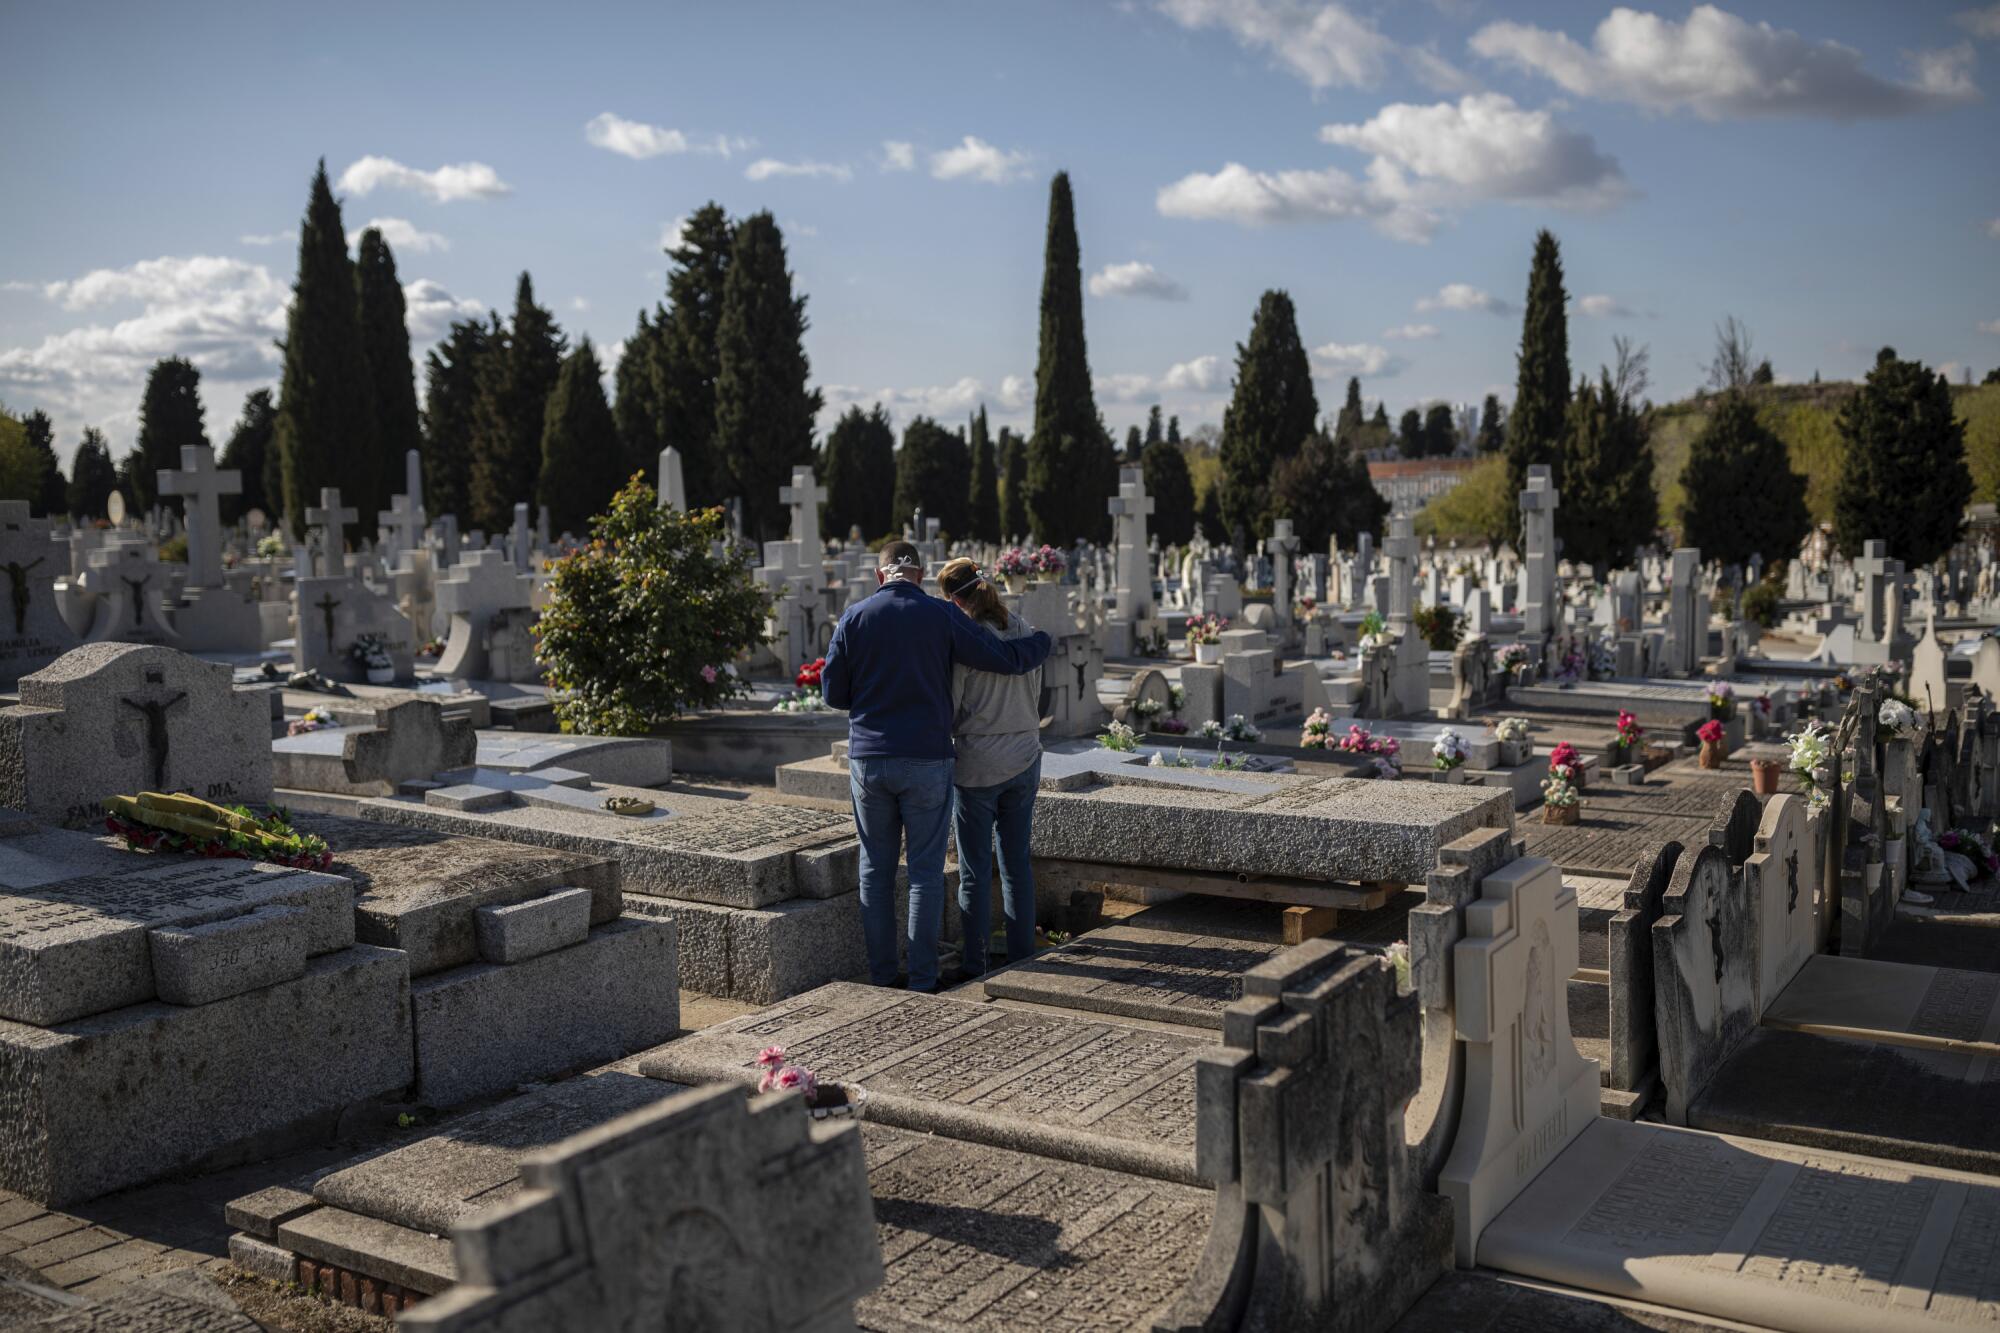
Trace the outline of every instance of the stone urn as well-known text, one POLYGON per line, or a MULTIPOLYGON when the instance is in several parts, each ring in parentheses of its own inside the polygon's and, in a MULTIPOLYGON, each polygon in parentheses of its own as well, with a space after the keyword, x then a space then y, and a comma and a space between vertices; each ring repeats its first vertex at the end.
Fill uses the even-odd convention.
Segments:
POLYGON ((1542 822, 1551 825, 1575 825, 1579 823, 1581 807, 1579 803, 1559 806, 1545 803, 1542 809, 1542 822))
POLYGON ((1218 642, 1195 644, 1193 650, 1195 663, 1203 665, 1213 665, 1221 662, 1223 655, 1223 645, 1218 642))
POLYGON ((1706 770, 1718 770, 1722 768, 1725 755, 1724 747, 1722 741, 1701 741, 1699 755, 1699 766, 1706 770))
POLYGON ((1780 761, 1773 759, 1752 759, 1750 763, 1752 792, 1760 797, 1773 795, 1777 792, 1782 768, 1780 761))
POLYGON ((1615 741, 1606 746, 1605 757, 1606 768, 1617 768, 1635 762, 1632 745, 1615 741))

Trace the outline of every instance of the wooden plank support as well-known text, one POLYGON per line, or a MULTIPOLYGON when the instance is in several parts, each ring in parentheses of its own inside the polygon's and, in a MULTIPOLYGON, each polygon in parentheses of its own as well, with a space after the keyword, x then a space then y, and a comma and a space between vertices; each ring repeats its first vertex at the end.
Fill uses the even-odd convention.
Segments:
POLYGON ((1078 885, 1104 884, 1249 899, 1280 904, 1365 912, 1380 907, 1404 886, 1390 882, 1371 882, 1360 885, 1236 874, 1037 857, 1032 864, 1037 878, 1047 874, 1053 882, 1078 885))
POLYGON ((1286 946, 1294 946, 1329 933, 1338 922, 1339 912, 1335 909, 1320 907, 1290 906, 1285 908, 1282 917, 1282 943, 1286 946))

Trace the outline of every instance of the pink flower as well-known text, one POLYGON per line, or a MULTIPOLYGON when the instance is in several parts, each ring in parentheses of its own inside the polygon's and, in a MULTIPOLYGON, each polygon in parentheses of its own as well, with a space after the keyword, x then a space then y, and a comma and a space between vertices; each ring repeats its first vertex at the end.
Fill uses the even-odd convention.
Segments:
POLYGON ((762 1049, 756 1057, 756 1063, 761 1067, 768 1070, 775 1070, 783 1065, 786 1057, 786 1050, 781 1046, 773 1046, 762 1049))
POLYGON ((714 684, 719 674, 713 665, 706 665, 701 668, 701 675, 705 682, 709 684, 714 684))

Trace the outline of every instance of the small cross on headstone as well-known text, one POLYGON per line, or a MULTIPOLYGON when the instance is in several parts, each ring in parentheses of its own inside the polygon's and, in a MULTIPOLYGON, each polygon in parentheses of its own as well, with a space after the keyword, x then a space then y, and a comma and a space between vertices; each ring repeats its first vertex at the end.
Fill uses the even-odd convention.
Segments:
POLYGON ((319 506, 306 509, 306 522, 319 531, 319 543, 314 553, 321 577, 338 577, 343 571, 345 542, 344 527, 358 520, 358 510, 341 506, 341 494, 338 488, 329 487, 321 489, 319 506))
POLYGON ((827 497, 829 491, 817 485, 813 470, 810 466, 797 466, 792 471, 790 485, 780 488, 780 500, 791 508, 790 538, 796 542, 807 559, 818 559, 824 550, 820 534, 819 507, 827 497))

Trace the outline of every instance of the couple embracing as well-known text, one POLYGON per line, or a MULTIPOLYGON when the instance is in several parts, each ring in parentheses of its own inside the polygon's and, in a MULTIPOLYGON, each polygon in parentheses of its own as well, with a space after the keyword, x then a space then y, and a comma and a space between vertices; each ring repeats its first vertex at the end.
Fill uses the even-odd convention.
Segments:
POLYGON ((842 615, 826 654, 821 683, 826 704, 848 712, 850 788, 860 844, 860 900, 870 979, 875 985, 898 985, 898 945, 894 894, 899 853, 907 840, 908 892, 908 989, 925 993, 937 990, 947 824, 952 824, 958 850, 963 973, 973 977, 985 971, 997 834, 1009 963, 1033 953, 1035 901, 1029 857, 1029 834, 1040 769, 1039 669, 1051 650, 1051 639, 1008 612, 994 587, 971 560, 952 560, 939 572, 940 599, 923 590, 923 562, 912 542, 894 541, 882 548, 876 573, 879 588, 842 615))

